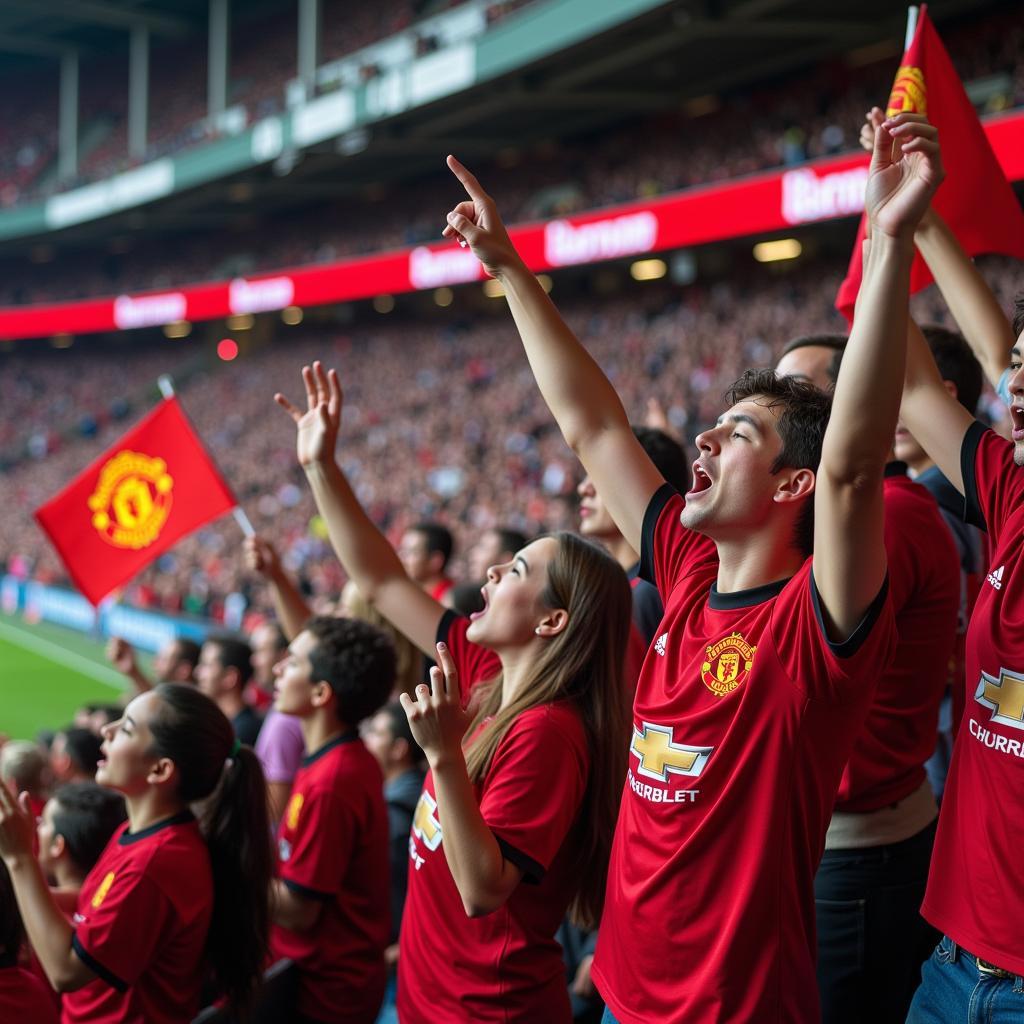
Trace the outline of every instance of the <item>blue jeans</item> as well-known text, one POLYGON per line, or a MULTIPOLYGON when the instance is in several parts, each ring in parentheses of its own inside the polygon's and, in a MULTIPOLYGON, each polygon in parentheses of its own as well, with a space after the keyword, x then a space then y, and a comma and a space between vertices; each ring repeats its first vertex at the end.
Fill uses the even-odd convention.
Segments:
POLYGON ((911 1005, 906 1024, 1024 1024, 1024 978, 995 978, 980 972, 974 960, 944 935, 922 970, 922 980, 911 1005))

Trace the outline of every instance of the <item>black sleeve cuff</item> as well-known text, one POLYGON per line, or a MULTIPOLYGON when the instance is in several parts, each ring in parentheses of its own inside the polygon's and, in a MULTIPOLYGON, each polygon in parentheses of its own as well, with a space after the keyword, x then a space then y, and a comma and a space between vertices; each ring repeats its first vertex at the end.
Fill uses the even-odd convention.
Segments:
POLYGON ((666 482, 653 495, 645 512, 642 528, 641 556, 639 572, 640 577, 653 585, 657 586, 655 571, 655 533, 658 521, 667 502, 677 493, 673 487, 666 482))
POLYGON ((441 618, 438 624, 435 639, 435 643, 447 643, 448 635, 452 625, 460 616, 454 609, 446 609, 441 618))
POLYGON ((122 994, 128 990, 128 984, 106 968, 83 947, 76 933, 72 938, 72 949, 83 963, 100 979, 122 994))
POLYGON ((978 448, 987 428, 976 419, 970 426, 964 436, 960 456, 961 470, 964 488, 964 498, 963 517, 964 521, 986 532, 987 527, 978 497, 976 473, 976 460, 978 448))
POLYGON ((495 833, 495 837, 504 858, 518 867, 523 871, 524 875, 523 881, 529 884, 540 884, 546 874, 546 869, 536 861, 520 851, 495 833))
POLYGON ((812 571, 810 575, 810 583, 814 612, 822 635, 834 656, 840 659, 851 658, 860 648, 869 635, 879 616, 889 590, 889 578, 887 574, 879 591, 860 622, 848 638, 839 642, 832 641, 828 636, 823 617, 820 597, 812 571))
POLYGON ((281 881, 290 891, 303 898, 314 901, 323 903, 328 902, 333 899, 334 894, 321 892, 307 887, 288 879, 282 878, 281 881))

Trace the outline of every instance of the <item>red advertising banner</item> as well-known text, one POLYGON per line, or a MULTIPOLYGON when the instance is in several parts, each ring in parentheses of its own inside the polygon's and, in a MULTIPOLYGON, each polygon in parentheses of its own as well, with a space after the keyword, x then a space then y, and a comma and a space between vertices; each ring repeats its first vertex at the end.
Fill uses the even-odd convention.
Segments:
MULTIPOLYGON (((536 272, 646 254, 768 232, 862 213, 868 156, 859 152, 811 162, 796 168, 763 172, 724 183, 696 187, 650 200, 608 207, 571 217, 513 227, 509 233, 528 265, 536 272)), ((292 268, 230 281, 68 303, 0 308, 0 340, 44 337, 59 333, 82 334, 158 326, 182 320, 205 321, 240 314, 280 310, 289 305, 313 306, 460 284, 484 279, 483 270, 471 253, 449 242, 307 267, 292 268)), ((1011 181, 1024 179, 1024 111, 987 119, 984 129, 1005 177, 1011 181)))

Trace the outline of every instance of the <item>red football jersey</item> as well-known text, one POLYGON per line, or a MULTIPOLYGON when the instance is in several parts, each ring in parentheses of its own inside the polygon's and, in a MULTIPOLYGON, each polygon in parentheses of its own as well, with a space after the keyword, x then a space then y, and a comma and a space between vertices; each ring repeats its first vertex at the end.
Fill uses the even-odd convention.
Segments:
POLYGON ((1024 976, 1024 952, 1021 923, 1024 918, 1024 899, 1016 866, 1024 846, 1024 653, 1024 563, 1024 471, 1013 464, 1013 445, 976 422, 965 436, 961 458, 968 520, 988 532, 993 559, 974 608, 967 635, 966 706, 947 779, 922 915, 972 954, 1024 976))
POLYGON ((934 752, 939 706, 947 684, 949 662, 954 650, 960 599, 960 562, 955 543, 929 490, 907 478, 904 463, 892 463, 887 469, 884 486, 885 508, 885 537, 892 602, 899 641, 892 662, 881 677, 865 723, 844 772, 836 801, 836 810, 851 812, 873 812, 903 799, 919 788, 927 776, 923 765, 934 752))
MULTIPOLYGON (((408 892, 400 938, 398 1009, 402 1024, 435 1024, 442 1021, 501 1022, 505 1024, 554 1024, 571 1020, 561 949, 553 937, 576 890, 578 873, 576 837, 573 830, 586 785, 590 760, 583 724, 569 703, 557 702, 522 712, 498 747, 485 780, 477 790, 482 815, 496 837, 505 857, 523 871, 523 879, 503 906, 484 917, 469 919, 447 864, 432 775, 428 773, 411 829, 408 892)), ((495 656, 465 640, 466 620, 446 616, 438 636, 448 644, 462 681, 464 700, 476 681, 492 678, 500 668, 495 656)))
POLYGON ((275 925, 270 933, 273 959, 291 958, 299 965, 300 976, 299 1012, 315 1019, 350 1024, 373 1024, 385 993, 386 971, 383 955, 389 936, 388 826, 381 770, 355 731, 337 738, 305 758, 294 782, 291 797, 278 828, 278 878, 298 895, 324 903, 315 927, 303 933, 275 925))
POLYGON ((58 1010, 53 1001, 52 989, 29 970, 14 966, 0 969, 0 1021, 24 1024, 58 1024, 58 1010))
POLYGON ((889 662, 896 641, 887 585, 850 639, 836 645, 826 638, 809 559, 793 578, 738 593, 719 594, 715 586, 718 564, 713 543, 679 524, 684 500, 666 485, 653 497, 643 524, 642 574, 656 584, 666 606, 661 631, 645 661, 635 701, 628 774, 613 847, 606 900, 593 971, 599 991, 622 1024, 818 1020, 813 883, 841 774, 865 717, 880 670, 889 662))
POLYGON ((62 1021, 95 1024, 130 1022, 137 1024, 180 1024, 197 1014, 204 973, 204 952, 213 904, 213 886, 208 852, 196 821, 188 811, 132 834, 125 823, 115 834, 86 879, 79 894, 72 945, 79 958, 98 975, 97 980, 63 997, 62 1021))

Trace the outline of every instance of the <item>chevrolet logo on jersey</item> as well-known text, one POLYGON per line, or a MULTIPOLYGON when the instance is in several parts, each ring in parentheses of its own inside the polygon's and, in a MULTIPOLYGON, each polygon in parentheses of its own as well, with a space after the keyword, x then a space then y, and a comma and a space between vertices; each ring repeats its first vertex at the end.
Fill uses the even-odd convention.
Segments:
POLYGON ((644 722, 642 732, 634 726, 630 753, 638 758, 638 774, 667 783, 670 773, 697 778, 701 774, 714 748, 709 746, 696 747, 673 742, 673 728, 644 722))
POLYGON ((434 851, 439 847, 442 841, 442 833, 440 824, 435 812, 437 808, 436 802, 425 790, 421 795, 416 807, 413 820, 412 831, 415 837, 421 841, 429 850, 434 851))
POLYGON ((1003 668, 1000 672, 998 679, 983 672, 975 694, 975 700, 992 711, 991 720, 1024 731, 1024 677, 1003 668))

